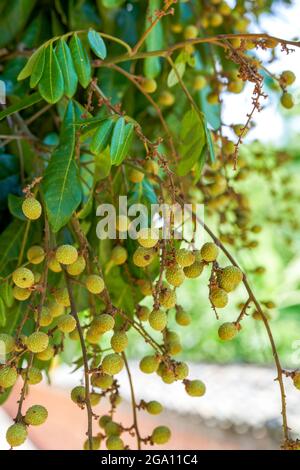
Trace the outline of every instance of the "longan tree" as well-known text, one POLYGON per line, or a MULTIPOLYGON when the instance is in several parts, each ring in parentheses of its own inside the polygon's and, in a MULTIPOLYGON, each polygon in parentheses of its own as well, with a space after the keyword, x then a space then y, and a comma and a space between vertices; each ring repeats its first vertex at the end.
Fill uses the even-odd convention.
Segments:
POLYGON ((298 42, 251 32, 250 21, 269 11, 275 2, 238 0, 232 9, 226 1, 131 0, 64 1, 9 0, 0 4, 0 36, 1 78, 6 85, 7 101, 0 113, 1 138, 0 175, 6 182, 1 195, 0 276, 0 338, 5 350, 5 360, 0 366, 0 401, 4 402, 19 377, 22 382, 21 394, 16 409, 15 422, 7 431, 7 442, 12 448, 26 441, 28 426, 43 425, 49 414, 44 406, 37 404, 26 409, 26 396, 30 387, 38 384, 70 339, 77 343, 79 352, 73 363, 82 370, 82 381, 70 393, 70 399, 87 413, 87 434, 83 449, 126 449, 126 432, 135 436, 137 450, 148 444, 166 444, 172 433, 165 425, 156 427, 150 435, 143 435, 139 422, 139 410, 155 415, 162 411, 162 405, 155 401, 137 403, 126 351, 132 329, 148 347, 149 353, 140 359, 141 374, 157 374, 167 385, 179 380, 190 397, 202 397, 207 390, 200 378, 190 377, 188 365, 176 357, 183 351, 178 330, 188 325, 192 319, 181 305, 176 289, 187 279, 201 278, 203 272, 209 273, 207 292, 207 314, 219 315, 238 286, 244 286, 244 299, 237 316, 217 327, 220 340, 231 341, 241 333, 243 318, 251 313, 264 324, 274 358, 281 401, 283 448, 299 448, 299 442, 291 439, 287 420, 284 375, 300 390, 300 372, 282 369, 266 312, 268 306, 260 302, 235 258, 238 249, 256 247, 255 235, 262 228, 252 222, 248 199, 234 187, 234 182, 246 177, 252 166, 239 155, 245 134, 251 129, 253 116, 267 101, 265 82, 280 94, 281 105, 286 108, 294 106, 289 87, 296 79, 292 71, 282 71, 280 77, 268 72, 268 63, 279 55, 292 53, 298 42), (96 207, 108 203, 118 208, 119 196, 127 196, 129 207, 137 202, 148 208, 153 204, 190 205, 190 219, 203 227, 207 240, 178 239, 174 220, 171 216, 171 236, 165 239, 161 229, 151 230, 151 223, 141 228, 137 240, 128 237, 133 219, 127 214, 117 215, 115 238, 98 239, 96 207), (252 105, 245 112, 245 122, 225 124, 221 117, 223 93, 241 93, 247 82, 253 86, 252 105), (131 393, 133 420, 131 427, 125 428, 115 417, 120 400, 118 375, 123 369, 127 372, 131 393), (104 396, 108 399, 107 414, 98 417, 93 409, 104 396), (206 222, 194 210, 197 203, 204 204, 206 222), (259 57, 260 50, 266 52, 268 59, 264 64, 259 57), (151 309, 142 302, 145 297, 152 298, 151 309), (178 329, 170 330, 170 320, 175 318, 178 329))

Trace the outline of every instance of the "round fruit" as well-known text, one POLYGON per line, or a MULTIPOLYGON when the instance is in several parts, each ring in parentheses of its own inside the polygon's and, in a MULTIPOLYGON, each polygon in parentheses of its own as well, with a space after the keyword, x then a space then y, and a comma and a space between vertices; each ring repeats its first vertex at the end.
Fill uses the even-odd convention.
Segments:
POLYGON ((212 27, 216 27, 220 26, 223 22, 223 17, 222 15, 218 13, 215 13, 211 15, 210 20, 210 24, 212 27))
POLYGON ((104 426, 105 434, 108 436, 117 436, 121 434, 122 430, 121 426, 117 423, 111 420, 104 426))
POLYGON ((231 340, 237 335, 238 331, 236 327, 235 323, 229 322, 225 322, 219 327, 218 332, 219 338, 225 341, 231 340))
POLYGON ((22 210, 24 215, 30 220, 37 220, 41 215, 42 211, 42 207, 40 203, 33 197, 28 197, 23 201, 22 206, 22 210))
POLYGON ((78 331, 76 327, 72 332, 69 333, 69 338, 74 341, 78 341, 80 340, 80 336, 78 331))
POLYGON ((48 347, 44 350, 36 354, 36 358, 42 361, 49 361, 54 355, 55 351, 53 346, 52 345, 48 345, 48 347))
POLYGON ((157 162, 155 160, 151 159, 152 160, 147 160, 145 164, 145 170, 149 173, 153 175, 158 175, 159 171, 159 166, 157 162))
POLYGON ((27 252, 27 258, 30 263, 35 264, 39 264, 43 261, 45 257, 45 253, 43 248, 41 246, 35 245, 31 247, 30 247, 27 252))
POLYGON ((281 101, 282 106, 287 109, 291 109, 294 105, 294 103, 293 96, 289 93, 285 92, 281 97, 280 101, 281 101))
POLYGON ((115 353, 113 353, 104 357, 103 361, 102 362, 102 368, 103 372, 109 375, 113 375, 118 374, 122 370, 124 366, 124 362, 123 358, 119 355, 115 353))
POLYGON ((287 70, 289 71, 283 71, 280 77, 283 82, 285 82, 286 85, 290 85, 293 84, 296 78, 295 74, 291 71, 287 70))
POLYGON ((166 273, 166 279, 170 285, 175 286, 173 287, 178 287, 184 282, 185 278, 184 272, 182 268, 178 265, 174 265, 167 268, 166 273))
POLYGON ((48 412, 46 408, 44 406, 38 405, 32 405, 26 412, 24 419, 26 423, 26 424, 31 425, 37 426, 38 425, 42 425, 46 420, 48 416, 48 412))
POLYGON ((131 181, 133 183, 139 183, 143 181, 144 177, 144 173, 138 170, 134 169, 132 169, 129 174, 128 177, 129 181, 131 181))
POLYGON ((122 440, 119 436, 110 436, 106 441, 106 446, 108 450, 123 450, 124 448, 124 444, 122 440))
POLYGON ((27 373, 27 369, 23 369, 21 372, 21 375, 24 381, 27 376, 27 382, 29 385, 33 385, 37 384, 41 382, 43 377, 42 374, 42 373, 39 369, 35 367, 31 367, 27 373))
POLYGON ((167 316, 165 312, 159 309, 154 309, 150 314, 149 319, 149 323, 150 325, 154 330, 161 331, 166 327, 167 323, 167 316))
POLYGON ((153 431, 151 437, 151 441, 155 444, 164 444, 168 442, 170 440, 171 436, 171 432, 169 428, 165 426, 157 426, 153 431))
POLYGON ((85 258, 81 255, 79 255, 77 259, 74 263, 67 266, 67 271, 69 275, 75 276, 79 275, 85 270, 86 264, 85 258))
POLYGON ((137 240, 140 245, 145 248, 152 248, 157 244, 159 236, 158 230, 149 228, 142 228, 139 233, 138 239, 137 240))
POLYGON ((124 332, 115 332, 111 339, 111 346, 114 351, 118 353, 123 352, 126 348, 128 345, 128 338, 126 333, 124 332))
POLYGON ((189 373, 189 368, 187 364, 183 362, 177 362, 175 366, 175 374, 176 380, 185 380, 189 373))
POLYGON ((76 262, 78 255, 77 249, 73 246, 68 244, 64 245, 62 245, 57 248, 55 255, 55 257, 58 263, 66 265, 70 265, 76 262))
POLYGON ((113 329, 115 325, 115 321, 113 316, 112 318, 112 315, 103 313, 99 315, 95 318, 91 324, 91 326, 98 334, 102 334, 113 329))
POLYGON ((66 314, 59 317, 57 323, 58 329, 64 333, 69 333, 73 331, 76 327, 76 322, 75 318, 71 315, 70 314, 66 314))
POLYGON ((17 286, 21 288, 30 288, 34 283, 34 276, 31 270, 28 269, 23 267, 14 271, 12 277, 13 281, 16 285, 17 286))
POLYGON ((204 267, 204 263, 201 261, 196 260, 192 265, 188 266, 183 268, 184 273, 187 278, 192 278, 190 279, 196 278, 200 276, 202 272, 204 267))
POLYGON ((210 262, 215 261, 218 255, 219 250, 217 246, 213 243, 209 242, 203 245, 200 251, 202 259, 207 262, 210 262))
POLYGON ((144 296, 147 296, 152 294, 152 285, 151 281, 145 280, 146 279, 141 279, 137 281, 137 283, 141 292, 144 296))
POLYGON ((93 327, 89 327, 86 333, 86 339, 89 343, 93 344, 97 344, 100 342, 102 335, 102 334, 97 332, 93 327))
POLYGON ((63 305, 59 304, 55 301, 53 301, 48 307, 51 315, 52 315, 53 319, 54 318, 61 316, 63 314, 65 310, 63 305))
POLYGON ((146 321, 148 320, 150 315, 150 311, 148 307, 144 306, 138 306, 136 312, 136 314, 140 321, 146 321))
POLYGON ((105 286, 104 283, 103 279, 99 276, 94 274, 93 275, 89 275, 86 280, 86 287, 89 292, 95 294, 99 294, 103 291, 105 286))
POLYGON ((107 415, 104 415, 100 417, 99 422, 99 426, 103 428, 104 429, 108 422, 112 421, 112 420, 111 416, 107 415))
POLYGON ((91 384, 94 386, 105 390, 111 387, 113 383, 113 378, 111 375, 100 373, 93 373, 91 379, 91 384))
POLYGON ((155 415, 159 414, 163 411, 163 407, 159 402, 154 400, 155 401, 151 401, 146 404, 146 409, 149 414, 155 415))
POLYGON ((192 25, 189 25, 185 27, 183 34, 185 39, 187 40, 196 38, 198 35, 198 29, 196 26, 192 25))
POLYGON ((67 288, 62 288, 55 291, 54 294, 55 299, 58 304, 64 307, 69 307, 70 305, 70 301, 69 294, 67 288))
POLYGON ((195 254, 191 251, 187 249, 183 248, 180 248, 176 253, 176 261, 180 266, 184 268, 184 267, 191 266, 195 261, 195 254))
POLYGON ((159 300, 162 306, 166 308, 167 309, 173 308, 176 304, 176 295, 175 291, 171 291, 170 289, 166 288, 165 289, 164 288, 160 294, 159 299, 159 300))
POLYGON ((17 286, 14 286, 13 289, 13 296, 16 300, 23 301, 27 300, 30 296, 31 295, 31 291, 28 289, 21 288, 17 286))
POLYGON ((86 450, 99 450, 101 445, 101 437, 99 436, 93 436, 92 439, 92 449, 90 449, 89 439, 88 439, 84 442, 83 449, 86 450))
POLYGON ((60 264, 56 259, 55 257, 51 257, 48 263, 49 270, 51 270, 53 272, 57 273, 62 271, 62 268, 60 264))
POLYGON ((182 308, 177 308, 175 319, 178 325, 179 324, 181 326, 188 326, 191 322, 191 317, 189 313, 185 312, 182 308))
POLYGON ((296 372, 294 375, 293 379, 293 383, 295 387, 299 390, 300 390, 300 372, 296 372))
POLYGON ((207 84, 207 81, 205 77, 201 75, 199 75, 195 77, 193 84, 193 88, 195 91, 199 91, 203 89, 207 84))
POLYGON ((75 403, 81 405, 84 403, 85 403, 85 395, 86 397, 85 387, 81 386, 77 386, 73 388, 71 392, 71 400, 75 403))
POLYGON ((133 262, 136 266, 141 267, 145 267, 149 265, 153 260, 155 256, 155 252, 153 249, 149 248, 145 248, 141 246, 136 249, 136 250, 133 255, 133 262))
POLYGON ((12 367, 7 366, 1 369, 0 370, 0 387, 5 388, 9 388, 15 384, 17 380, 18 376, 16 369, 12 367))
POLYGON ((237 286, 239 285, 243 278, 243 274, 239 268, 235 266, 228 266, 221 270, 223 271, 218 273, 217 277, 219 286, 227 292, 230 292, 236 289, 237 286))
POLYGON ((117 265, 121 265, 125 263, 127 259, 128 255, 127 250, 123 247, 119 245, 115 247, 114 247, 111 254, 111 258, 114 264, 117 265))
POLYGON ((33 332, 26 340, 26 345, 29 350, 34 353, 39 353, 46 350, 49 344, 49 338, 46 333, 42 332, 33 332))
POLYGON ((91 393, 90 394, 90 400, 91 406, 96 406, 100 403, 101 399, 101 394, 93 392, 91 393))
POLYGON ((180 342, 181 341, 176 341, 170 340, 172 341, 167 341, 166 344, 168 353, 172 356, 174 356, 182 352, 182 346, 180 342))
POLYGON ((144 92, 148 93, 150 94, 155 92, 157 88, 157 83, 154 79, 148 78, 143 78, 141 85, 140 85, 144 92))
POLYGON ((39 325, 43 327, 48 326, 52 323, 53 319, 53 317, 48 307, 42 307, 40 314, 38 314, 38 310, 37 309, 34 311, 34 315, 35 321, 37 321, 39 317, 39 325))
POLYGON ((25 425, 24 425, 20 423, 16 423, 16 424, 11 425, 8 429, 6 433, 6 439, 8 443, 11 447, 16 447, 22 445, 25 441, 27 437, 27 431, 25 425))
POLYGON ((0 343, 1 347, 3 344, 4 348, 2 347, 1 348, 1 352, 2 350, 4 354, 8 354, 15 350, 15 340, 12 336, 5 333, 0 333, 0 343))
POLYGON ((206 387, 204 383, 202 381, 198 380, 186 380, 185 383, 185 389, 188 395, 192 396, 193 397, 200 397, 204 395, 206 391, 206 387))
POLYGON ((168 91, 163 91, 160 95, 158 99, 159 104, 163 106, 168 106, 168 107, 173 105, 175 101, 175 98, 173 94, 168 91))
POLYGON ((156 372, 158 368, 160 361, 160 360, 157 356, 153 356, 149 355, 141 359, 139 366, 141 371, 147 374, 150 374, 156 372))
POLYGON ((224 290, 220 288, 216 287, 212 289, 209 296, 210 300, 214 307, 219 308, 223 308, 227 305, 228 301, 228 296, 225 290, 224 290))

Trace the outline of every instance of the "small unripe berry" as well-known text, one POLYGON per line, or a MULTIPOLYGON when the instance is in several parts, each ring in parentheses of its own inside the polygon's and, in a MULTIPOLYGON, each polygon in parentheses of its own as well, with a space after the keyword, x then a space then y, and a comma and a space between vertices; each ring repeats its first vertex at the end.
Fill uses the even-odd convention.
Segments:
POLYGON ((34 283, 34 276, 31 270, 28 269, 23 267, 24 268, 19 268, 13 272, 12 278, 14 283, 19 287, 22 288, 30 288, 34 283))
POLYGON ((102 334, 96 331, 96 329, 91 326, 90 326, 87 331, 86 334, 86 339, 89 343, 94 344, 98 344, 100 341, 102 337, 102 334))
POLYGON ((141 246, 139 246, 136 250, 133 255, 133 262, 136 266, 141 267, 145 267, 151 264, 156 254, 154 250, 150 248, 145 248, 141 246))
POLYGON ((27 369, 24 369, 21 371, 21 375, 24 381, 27 375, 27 382, 29 385, 33 385, 37 384, 41 382, 43 377, 42 374, 42 373, 39 369, 35 367, 31 367, 27 374, 27 369))
POLYGON ((124 448, 124 444, 122 440, 119 436, 110 436, 106 441, 106 448, 109 450, 123 450, 124 448))
POLYGON ((218 255, 219 251, 218 247, 214 243, 208 242, 203 245, 200 251, 202 259, 207 262, 210 262, 215 261, 218 255))
POLYGON ((210 92, 207 96, 207 102, 212 105, 215 105, 219 103, 219 97, 217 93, 215 92, 210 92))
POLYGON ((148 320, 150 315, 150 311, 148 307, 144 306, 138 306, 136 312, 136 314, 140 321, 146 321, 148 320))
POLYGON ((33 197, 28 197, 23 201, 22 206, 22 210, 24 215, 30 220, 37 220, 41 215, 42 211, 42 207, 40 203, 33 197))
POLYGON ((163 91, 160 95, 158 99, 159 104, 163 106, 168 106, 168 107, 173 105, 175 101, 175 98, 173 94, 168 91, 163 91))
POLYGON ((79 341, 80 339, 79 333, 76 327, 72 332, 69 333, 69 338, 74 341, 79 341))
POLYGON ((203 89, 207 84, 207 82, 206 78, 202 75, 199 75, 195 77, 193 84, 193 88, 195 91, 199 91, 203 89))
POLYGON ((26 340, 26 344, 28 349, 32 352, 35 353, 39 353, 45 350, 48 346, 49 342, 49 338, 46 333, 42 332, 38 331, 40 332, 35 332, 30 335, 26 340))
POLYGON ((93 392, 91 393, 90 394, 90 400, 91 406, 96 406, 100 403, 101 399, 101 394, 93 392))
POLYGON ((159 296, 159 300, 162 306, 166 308, 167 309, 173 308, 176 304, 176 292, 171 290, 167 288, 163 289, 159 296))
POLYGON ((128 338, 125 332, 115 332, 111 339, 111 346, 114 351, 118 353, 123 352, 126 348, 128 345, 128 338))
POLYGON ((52 323, 53 319, 53 317, 49 309, 49 308, 44 306, 44 308, 43 306, 39 315, 37 308, 34 312, 34 317, 36 322, 37 321, 39 317, 39 325, 43 327, 48 326, 52 323))
POLYGON ((300 390, 300 372, 296 372, 293 378, 293 383, 295 387, 299 390, 300 390))
POLYGON ((237 286, 239 285, 243 278, 243 274, 239 268, 235 266, 227 266, 218 273, 217 277, 219 286, 227 292, 230 292, 236 289, 237 286))
POLYGON ((193 397, 200 397, 204 395, 206 391, 206 387, 204 383, 202 381, 198 380, 186 380, 185 383, 185 389, 188 395, 192 396, 193 397))
POLYGON ((5 388, 9 388, 15 384, 18 377, 18 375, 16 369, 12 367, 7 366, 1 369, 0 370, 0 387, 5 388))
POLYGON ((170 285, 175 286, 173 287, 178 287, 183 283, 185 279, 185 275, 183 270, 180 266, 176 265, 175 265, 168 267, 166 271, 166 279, 170 285))
POLYGON ((148 78, 143 78, 143 79, 140 85, 144 92, 148 93, 150 94, 155 92, 157 88, 157 83, 154 79, 148 78))
POLYGON ((144 173, 136 169, 132 169, 129 174, 128 177, 129 181, 136 184, 142 182, 144 178, 144 173))
POLYGON ((174 356, 182 352, 182 346, 180 342, 180 340, 178 336, 175 332, 167 332, 170 333, 174 333, 177 337, 173 338, 169 335, 167 333, 166 338, 166 346, 168 353, 172 356, 174 356))
MULTIPOLYGON (((140 245, 145 248, 153 248, 158 242, 159 237, 159 233, 157 229, 146 228, 142 228, 139 233, 138 239, 137 240, 140 245)), ((140 250, 141 252, 142 254, 142 250, 140 250)))
POLYGON ((175 374, 176 380, 185 380, 189 373, 189 368, 187 364, 183 362, 177 362, 175 366, 175 374))
POLYGON ((146 409, 149 414, 156 415, 160 414, 163 410, 163 406, 157 401, 154 400, 149 402, 146 405, 146 409))
POLYGON ((112 421, 112 420, 111 416, 107 415, 104 415, 100 417, 99 422, 99 426, 103 428, 104 429, 108 422, 112 421))
POLYGON ((42 425, 46 420, 48 416, 48 412, 46 408, 44 406, 38 405, 32 405, 26 412, 24 419, 26 423, 26 424, 31 425, 37 426, 38 425, 42 425))
POLYGON ((157 162, 155 160, 151 159, 152 160, 147 160, 145 164, 145 170, 149 173, 154 175, 158 175, 159 171, 159 166, 157 162))
POLYGON ((244 84, 243 80, 233 80, 228 83, 227 89, 229 92, 238 94, 239 93, 243 90, 244 86, 244 84))
POLYGON ((119 245, 115 247, 114 247, 111 254, 111 258, 114 264, 117 265, 121 265, 125 263, 127 259, 128 255, 127 250, 123 247, 119 245))
POLYGON ((294 103, 293 96, 289 93, 285 92, 281 97, 280 101, 281 101, 282 106, 287 109, 291 109, 294 105, 294 103))
POLYGON ((196 260, 192 265, 188 266, 183 268, 184 273, 186 277, 191 279, 196 278, 200 276, 204 268, 204 263, 201 261, 196 260))
POLYGON ((35 245, 31 247, 30 247, 27 252, 27 258, 30 263, 35 264, 39 264, 43 261, 45 257, 45 253, 43 248, 41 246, 35 245))
POLYGON ((51 315, 52 315, 53 319, 54 318, 61 316, 64 312, 65 310, 63 305, 59 304, 55 301, 53 301, 48 307, 51 315))
POLYGON ((155 356, 147 355, 149 356, 146 356, 141 360, 139 365, 140 369, 143 373, 150 374, 156 372, 158 368, 160 361, 159 357, 155 356))
MULTIPOLYGON (((4 354, 8 354, 15 350, 15 340, 11 335, 4 333, 0 333, 0 346, 4 346, 4 350, 3 352, 4 354)), ((1 347, 1 351, 2 351, 2 347, 1 347)))
POLYGON ((44 350, 36 354, 36 358, 42 361, 49 361, 54 355, 55 351, 53 346, 52 345, 48 345, 48 347, 44 350))
POLYGON ((184 39, 186 39, 187 40, 196 38, 198 35, 198 28, 194 25, 190 25, 186 26, 183 33, 184 39))
POLYGON ((91 379, 91 384, 94 386, 105 390, 111 387, 113 383, 113 378, 111 375, 100 373, 93 373, 91 379))
POLYGON ((66 244, 67 245, 62 245, 57 248, 55 255, 56 260, 61 264, 66 265, 70 265, 76 262, 78 255, 77 249, 74 246, 66 244))
POLYGON ((238 332, 237 328, 235 324, 231 322, 225 322, 220 326, 218 330, 218 334, 219 338, 225 341, 231 340, 236 336, 238 332))
POLYGON ((85 387, 81 386, 77 386, 73 388, 71 392, 71 400, 75 403, 79 405, 83 405, 85 402, 86 393, 85 391, 85 387))
POLYGON ((123 358, 119 355, 115 353, 113 353, 106 356, 105 356, 102 362, 102 368, 103 372, 109 375, 113 375, 118 374, 122 370, 124 366, 124 362, 123 358))
POLYGON ((169 428, 165 426, 157 426, 153 431, 151 437, 151 441, 155 444, 164 444, 168 442, 170 440, 171 436, 171 432, 169 428))
POLYGON ((227 305, 228 301, 228 296, 225 290, 216 287, 212 289, 209 296, 210 300, 214 307, 219 308, 223 308, 227 305))
POLYGON ((79 255, 76 261, 73 263, 67 266, 67 271, 69 275, 75 276, 79 275, 85 270, 86 264, 85 258, 81 255, 79 255))
MULTIPOLYGON (((101 445, 101 437, 99 436, 93 436, 92 439, 92 448, 91 450, 99 450, 101 445)), ((84 442, 83 446, 83 450, 90 450, 90 448, 89 439, 88 439, 84 442)))
POLYGON ((221 14, 217 13, 215 13, 211 15, 210 20, 210 24, 212 27, 216 27, 220 26, 223 22, 223 18, 221 14))
POLYGON ((178 325, 179 324, 181 326, 188 326, 191 322, 191 317, 189 313, 185 312, 182 308, 179 308, 177 309, 175 319, 178 325))
POLYGON ((162 367, 161 376, 162 381, 167 384, 171 384, 175 382, 176 378, 175 373, 173 370, 173 369, 166 367, 168 366, 163 366, 165 367, 162 367))
POLYGON ((175 23, 171 25, 171 28, 172 32, 177 33, 181 33, 183 28, 183 26, 179 23, 175 23))
POLYGON ((180 266, 184 268, 184 267, 191 266, 195 261, 195 254, 191 251, 184 248, 182 248, 177 251, 176 252, 176 261, 180 266))
POLYGON ((105 286, 104 283, 103 279, 100 276, 96 275, 92 274, 94 275, 89 275, 86 280, 86 287, 89 292, 95 294, 99 294, 103 291, 105 286))
POLYGON ((58 329, 64 333, 69 333, 73 331, 76 327, 76 322, 75 318, 71 315, 70 314, 66 314, 59 317, 57 323, 58 329))
POLYGON ((24 425, 20 423, 16 423, 16 424, 11 425, 8 429, 6 433, 6 439, 8 443, 11 447, 16 447, 22 445, 25 441, 27 437, 27 431, 25 425, 24 425))
POLYGON ((113 329, 115 325, 115 321, 113 316, 109 314, 104 313, 99 315, 93 320, 91 326, 98 334, 102 334, 113 329))
POLYGON ((48 263, 49 270, 51 270, 53 272, 57 273, 62 271, 62 268, 60 264, 56 259, 55 257, 51 257, 48 263))
POLYGON ((118 436, 121 434, 122 430, 121 426, 117 423, 111 420, 104 426, 105 434, 108 436, 118 436))
POLYGON ((144 296, 147 296, 152 294, 152 286, 151 281, 150 281, 143 279, 139 279, 137 282, 138 285, 141 292, 144 296))
POLYGON ((286 84, 284 85, 289 85, 293 84, 296 78, 295 74, 291 71, 288 71, 290 70, 282 72, 280 79, 286 84))
POLYGON ((54 296, 57 303, 65 307, 69 307, 70 305, 70 301, 69 294, 67 288, 62 288, 60 289, 59 289, 54 292, 54 296))
POLYGON ((154 309, 150 314, 149 319, 149 323, 150 325, 154 330, 161 331, 166 327, 167 323, 167 316, 165 312, 159 309, 154 309))
POLYGON ((16 300, 23 301, 27 300, 30 296, 31 295, 31 291, 28 289, 21 288, 17 286, 14 286, 13 289, 13 296, 16 300))

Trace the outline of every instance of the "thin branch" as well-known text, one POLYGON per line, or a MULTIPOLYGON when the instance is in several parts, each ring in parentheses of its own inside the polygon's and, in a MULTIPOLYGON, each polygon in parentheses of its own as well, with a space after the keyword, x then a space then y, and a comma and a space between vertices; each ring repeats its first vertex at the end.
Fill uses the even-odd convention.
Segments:
POLYGON ((131 398, 133 417, 133 426, 135 430, 137 441, 137 446, 138 450, 141 450, 141 445, 142 439, 139 431, 137 415, 137 407, 134 389, 132 378, 130 370, 125 353, 123 352, 122 354, 125 365, 126 370, 128 377, 130 388, 131 398))

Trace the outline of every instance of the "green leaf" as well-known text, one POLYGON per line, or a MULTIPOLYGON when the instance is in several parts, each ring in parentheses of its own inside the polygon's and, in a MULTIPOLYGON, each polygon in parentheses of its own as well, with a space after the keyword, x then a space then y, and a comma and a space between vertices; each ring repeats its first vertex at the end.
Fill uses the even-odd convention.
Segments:
POLYGON ((61 99, 63 95, 64 89, 64 81, 63 77, 62 72, 59 65, 58 60, 53 50, 52 44, 46 47, 45 56, 45 65, 43 75, 40 81, 39 86, 39 91, 41 95, 47 102, 51 103, 55 103, 61 99))
POLYGON ((6 308, 4 302, 0 296, 0 327, 4 327, 6 324, 6 308))
POLYGON ((177 75, 178 74, 180 78, 182 78, 185 72, 186 68, 186 62, 187 56, 185 52, 183 50, 177 57, 175 61, 174 66, 177 72, 177 74, 176 74, 175 70, 172 68, 168 75, 167 82, 168 87, 172 87, 176 85, 177 84, 179 80, 177 75))
POLYGON ((122 116, 121 118, 119 118, 114 127, 111 143, 110 151, 111 159, 113 165, 120 165, 126 156, 130 146, 132 139, 134 126, 131 122, 125 125, 125 120, 122 116))
POLYGON ((98 181, 102 179, 105 179, 110 173, 111 169, 111 165, 110 152, 108 146, 104 151, 99 154, 98 153, 95 157, 95 163, 96 167, 95 172, 95 177, 96 181, 98 181))
POLYGON ((194 108, 191 108, 184 116, 182 122, 179 137, 179 146, 178 150, 180 157, 180 161, 177 168, 177 173, 180 177, 186 175, 192 168, 201 156, 202 150, 206 142, 206 138, 204 122, 194 108))
POLYGON ((6 305, 6 306, 10 308, 13 304, 14 303, 14 299, 12 290, 12 286, 10 285, 8 281, 2 283, 0 279, 0 296, 3 300, 6 305))
POLYGON ((36 92, 17 101, 17 102, 0 112, 0 121, 6 117, 7 117, 15 113, 34 105, 35 104, 42 100, 40 93, 36 92))
POLYGON ((77 165, 74 159, 75 141, 75 129, 74 124, 75 115, 74 104, 70 101, 66 110, 60 134, 60 142, 58 146, 54 151, 52 155, 43 180, 42 185, 47 212, 52 229, 55 233, 68 222, 81 201, 81 192, 77 165))
POLYGON ((121 6, 125 1, 126 0, 101 0, 102 5, 107 8, 117 8, 121 6))
POLYGON ((8 206, 11 213, 13 215, 17 218, 21 220, 26 221, 27 220, 23 213, 22 208, 22 204, 25 198, 19 197, 13 194, 9 194, 8 199, 8 206))
POLYGON ((45 63, 45 47, 41 47, 43 48, 40 48, 40 51, 34 62, 31 75, 30 78, 30 87, 33 88, 37 86, 41 79, 44 71, 45 63))
POLYGON ((14 38, 18 32, 22 30, 28 19, 36 3, 36 0, 10 0, 5 2, 2 0, 1 3, 5 3, 4 11, 1 12, 0 23, 0 46, 1 48, 10 43, 14 38))
POLYGON ((99 33, 95 31, 91 28, 88 33, 88 40, 91 48, 97 57, 104 59, 106 58, 107 52, 105 43, 99 33))
POLYGON ((28 60, 23 68, 20 72, 17 78, 18 82, 27 78, 31 75, 37 60, 38 60, 44 49, 44 45, 43 45, 34 52, 28 60))
POLYGON ((20 222, 19 220, 15 220, 0 234, 0 251, 1 255, 0 260, 0 275, 4 277, 7 273, 5 269, 8 263, 13 260, 17 260, 19 255, 21 245, 23 238, 25 228, 25 224, 20 222))
POLYGON ((205 116, 203 113, 204 128, 206 136, 207 146, 210 158, 211 163, 214 163, 216 160, 214 149, 214 147, 210 130, 208 128, 207 121, 205 116))
POLYGON ((89 58, 85 48, 84 48, 80 39, 76 33, 74 33, 72 38, 70 42, 70 48, 75 68, 79 81, 83 88, 86 88, 90 82, 91 78, 91 66, 89 58))
POLYGON ((90 146, 90 150, 93 154, 97 155, 101 153, 107 146, 108 145, 112 130, 114 126, 114 122, 111 120, 107 120, 103 122, 103 123, 100 127, 95 133, 92 139, 90 146))
POLYGON ((71 98, 75 93, 77 88, 78 80, 76 72, 74 66, 72 58, 71 52, 66 42, 61 38, 55 51, 61 70, 63 75, 64 85, 64 93, 67 97, 71 98))
MULTIPOLYGON (((145 42, 147 51, 159 50, 163 48, 163 28, 162 23, 160 20, 148 35, 145 42)), ((161 62, 159 57, 150 57, 145 59, 144 64, 144 74, 149 78, 156 78, 160 74, 161 70, 161 62)), ((150 0, 149 2, 148 11, 146 16, 145 29, 147 29, 151 23, 151 18, 155 13, 155 11, 159 11, 162 6, 162 0, 150 0)))

